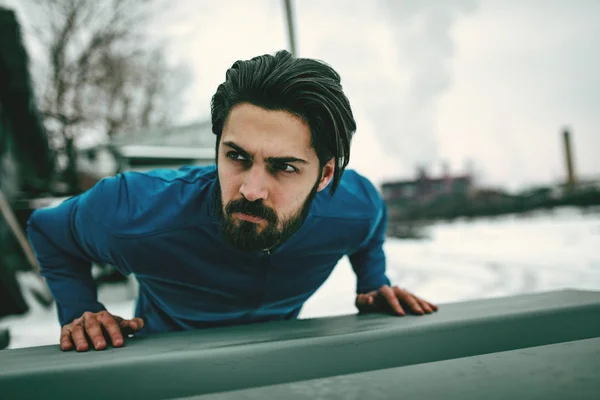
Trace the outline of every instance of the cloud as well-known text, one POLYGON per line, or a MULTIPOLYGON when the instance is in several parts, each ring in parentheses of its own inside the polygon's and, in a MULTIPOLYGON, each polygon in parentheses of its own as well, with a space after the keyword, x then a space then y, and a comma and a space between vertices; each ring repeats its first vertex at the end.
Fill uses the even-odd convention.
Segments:
MULTIPOLYGON (((413 175, 416 164, 448 161, 456 173, 471 159, 486 184, 505 185, 514 188, 527 184, 556 180, 564 176, 560 132, 565 125, 572 127, 577 172, 583 175, 600 174, 600 132, 600 74, 600 23, 600 2, 593 0, 570 2, 555 0, 482 0, 406 1, 386 0, 295 0, 297 42, 300 56, 319 58, 329 63, 341 74, 342 83, 354 109, 358 127, 350 162, 376 182, 413 175)), ((194 71, 184 115, 189 119, 208 117, 210 98, 234 61, 276 51, 287 46, 287 34, 281 0, 199 2, 190 0, 162 1, 167 5, 153 34, 169 38, 172 63, 188 62, 194 71)))
POLYGON ((474 10, 474 3, 468 0, 462 1, 431 2, 415 1, 402 2, 396 1, 386 1, 381 9, 382 15, 391 27, 396 58, 396 68, 404 78, 393 83, 382 95, 390 95, 392 91, 396 92, 396 102, 391 102, 377 110, 378 120, 389 125, 387 130, 382 126, 381 133, 388 138, 389 148, 396 152, 402 148, 411 151, 405 158, 408 162, 430 164, 438 161, 439 155, 437 147, 435 120, 439 96, 450 87, 452 79, 451 60, 454 54, 454 40, 452 36, 452 28, 463 14, 474 10))
POLYGON ((364 151, 361 145, 352 156, 361 166, 383 162, 380 172, 370 176, 375 179, 394 178, 413 174, 416 164, 431 164, 439 160, 436 139, 436 107, 439 97, 451 84, 452 72, 449 68, 454 49, 451 29, 461 15, 474 9, 472 0, 450 2, 390 1, 331 1, 325 2, 307 1, 297 2, 299 48, 302 56, 321 58, 327 61, 340 72, 346 90, 354 107, 361 110, 361 119, 357 118, 358 126, 357 141, 368 134, 371 141, 376 142, 369 149, 379 148, 382 152, 364 151), (362 129, 366 124, 368 131, 362 129))
POLYGON ((505 185, 514 189, 531 184, 552 182, 564 178, 561 132, 565 124, 572 128, 577 171, 584 176, 600 173, 600 159, 596 156, 600 145, 600 115, 597 110, 600 106, 600 53, 594 50, 600 48, 600 25, 596 22, 600 11, 600 3, 591 1, 571 2, 552 1, 504 2, 481 1, 476 13, 460 21, 454 32, 457 50, 451 62, 454 73, 454 84, 441 98, 437 115, 439 151, 456 165, 470 159, 486 173, 482 175, 486 184, 505 185))

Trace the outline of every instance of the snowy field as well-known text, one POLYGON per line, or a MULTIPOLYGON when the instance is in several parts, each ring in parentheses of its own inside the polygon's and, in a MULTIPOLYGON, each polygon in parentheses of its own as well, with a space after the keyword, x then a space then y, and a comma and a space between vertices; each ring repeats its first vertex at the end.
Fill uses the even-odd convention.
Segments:
MULTIPOLYGON (((439 305, 460 301, 563 289, 600 290, 600 212, 582 214, 580 210, 566 208, 552 213, 539 213, 526 218, 514 216, 439 224, 429 227, 426 232, 429 238, 424 240, 405 240, 389 239, 385 247, 388 259, 388 274, 393 283, 403 287, 439 305)), ((301 319, 355 313, 354 303, 355 278, 347 260, 342 260, 327 281, 307 303, 300 314, 301 319)), ((12 339, 9 349, 58 343, 59 331, 55 309, 44 310, 25 292, 32 309, 27 316, 6 318, 0 321, 0 327, 9 327, 12 339)), ((126 317, 132 317, 136 283, 132 282, 129 286, 123 285, 104 287, 99 292, 100 299, 112 313, 126 317)), ((21 276, 24 285, 32 285, 32 276, 21 276)))

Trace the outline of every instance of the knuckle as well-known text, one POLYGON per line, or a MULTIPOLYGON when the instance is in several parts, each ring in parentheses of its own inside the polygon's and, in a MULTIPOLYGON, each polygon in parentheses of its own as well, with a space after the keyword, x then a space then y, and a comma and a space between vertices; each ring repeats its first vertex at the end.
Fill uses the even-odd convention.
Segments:
POLYGON ((99 330, 99 329, 98 325, 92 324, 90 325, 86 325, 85 328, 85 332, 89 335, 95 335, 99 330))
POLYGON ((106 329, 110 329, 112 327, 117 325, 117 323, 115 319, 114 319, 109 315, 107 315, 100 320, 102 324, 106 329))

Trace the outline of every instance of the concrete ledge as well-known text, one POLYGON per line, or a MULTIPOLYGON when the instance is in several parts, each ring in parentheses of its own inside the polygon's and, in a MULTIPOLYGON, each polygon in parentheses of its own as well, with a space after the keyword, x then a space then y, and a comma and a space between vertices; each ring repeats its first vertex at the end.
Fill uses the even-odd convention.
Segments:
POLYGON ((193 396, 380 370, 600 337, 600 292, 562 291, 442 305, 438 314, 420 317, 410 316, 404 318, 380 315, 351 316, 261 324, 166 334, 129 339, 125 348, 83 353, 62 353, 56 345, 3 351, 0 355, 0 392, 10 394, 9 398, 38 398, 41 390, 50 397, 62 398, 84 393, 86 399, 103 398, 134 398, 157 399, 193 396))
POLYGON ((261 400, 268 399, 305 400, 324 399, 330 400, 365 399, 459 399, 463 400, 538 399, 552 400, 557 399, 597 399, 600 392, 600 338, 576 341, 436 362, 298 382, 237 391, 188 397, 197 400, 225 400, 232 399, 261 400))

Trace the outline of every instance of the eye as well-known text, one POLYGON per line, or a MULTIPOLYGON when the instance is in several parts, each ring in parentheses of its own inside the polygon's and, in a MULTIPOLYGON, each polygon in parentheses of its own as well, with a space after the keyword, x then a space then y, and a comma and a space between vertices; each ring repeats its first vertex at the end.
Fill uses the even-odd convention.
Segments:
POLYGON ((226 156, 230 159, 234 161, 248 161, 241 153, 234 151, 230 151, 226 153, 226 156))
POLYGON ((297 173, 298 169, 293 166, 289 164, 283 163, 275 163, 277 164, 273 164, 273 169, 280 172, 289 173, 297 173))

